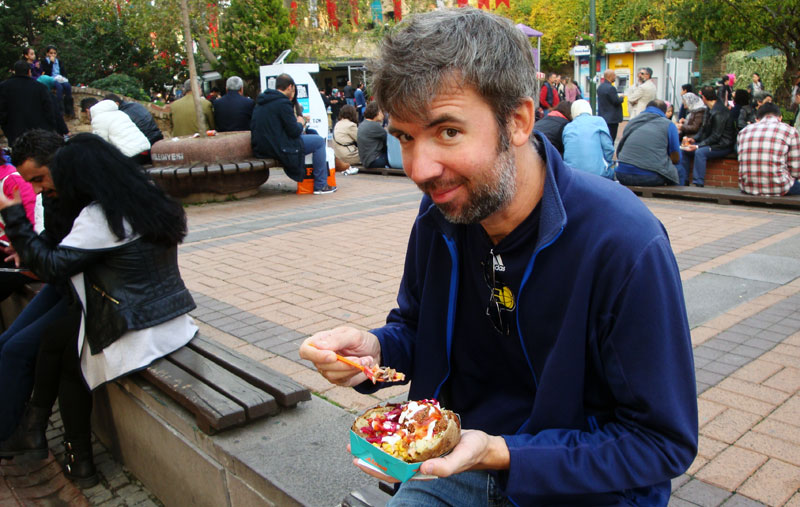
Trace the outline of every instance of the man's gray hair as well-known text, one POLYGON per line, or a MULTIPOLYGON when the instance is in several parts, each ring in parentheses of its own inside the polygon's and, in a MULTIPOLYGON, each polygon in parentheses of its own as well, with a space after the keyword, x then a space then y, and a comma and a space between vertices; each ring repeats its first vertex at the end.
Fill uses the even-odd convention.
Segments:
POLYGON ((233 77, 228 78, 226 82, 226 89, 230 91, 240 91, 243 87, 243 81, 240 77, 236 76, 231 76, 233 77))
MULTIPOLYGON (((192 92, 191 91, 191 78, 190 78, 185 81, 183 85, 183 89, 184 93, 192 92)), ((201 82, 199 78, 197 78, 198 86, 200 86, 201 82)))
MULTIPOLYGON (((486 101, 493 111, 502 137, 506 137, 507 123, 511 115, 524 99, 535 95, 536 71, 530 45, 526 37, 505 18, 473 8, 457 8, 440 10, 414 15, 400 25, 399 30, 383 39, 379 58, 368 64, 373 74, 372 89, 381 108, 392 117, 407 121, 426 118, 432 100, 447 86, 471 87, 486 101)), ((500 140, 507 146, 508 138, 500 140)))

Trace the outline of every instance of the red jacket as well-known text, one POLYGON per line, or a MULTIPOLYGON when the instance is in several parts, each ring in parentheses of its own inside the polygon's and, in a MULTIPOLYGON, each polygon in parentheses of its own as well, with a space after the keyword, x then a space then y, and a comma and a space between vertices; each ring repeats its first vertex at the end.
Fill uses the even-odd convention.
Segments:
MULTIPOLYGON (((35 207, 36 195, 30 183, 26 182, 16 171, 15 167, 0 160, 0 181, 3 181, 1 190, 7 198, 13 199, 15 195, 15 190, 18 188, 26 214, 31 224, 35 224, 35 207)), ((0 239, 6 240, 7 238, 4 231, 5 227, 0 219, 0 239)))
POLYGON ((546 82, 542 87, 540 93, 539 101, 542 108, 546 109, 550 109, 556 107, 559 103, 560 99, 557 90, 551 87, 550 83, 546 82), (548 89, 551 95, 550 100, 548 100, 548 89))

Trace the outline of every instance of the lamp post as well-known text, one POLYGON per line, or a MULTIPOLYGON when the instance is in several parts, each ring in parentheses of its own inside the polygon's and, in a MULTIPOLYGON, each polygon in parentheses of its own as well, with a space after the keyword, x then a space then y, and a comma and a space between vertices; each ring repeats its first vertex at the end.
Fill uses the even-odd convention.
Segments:
POLYGON ((596 60, 596 42, 597 36, 596 15, 595 0, 590 0, 589 4, 590 12, 590 64, 589 75, 590 81, 589 85, 590 89, 590 102, 593 113, 596 113, 596 60))

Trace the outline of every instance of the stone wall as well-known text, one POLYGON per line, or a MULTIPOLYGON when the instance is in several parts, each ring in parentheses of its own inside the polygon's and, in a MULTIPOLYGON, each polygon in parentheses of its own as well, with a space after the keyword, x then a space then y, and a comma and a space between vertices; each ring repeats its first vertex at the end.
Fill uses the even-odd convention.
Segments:
MULTIPOLYGON (((157 124, 162 131, 165 138, 171 137, 171 132, 172 128, 170 115, 168 107, 161 107, 152 103, 139 101, 130 97, 117 94, 127 102, 138 102, 147 108, 154 118, 157 124)), ((73 87, 73 94, 76 119, 80 117, 81 123, 88 124, 88 120, 82 117, 80 113, 80 101, 85 98, 95 98, 103 101, 103 97, 110 92, 89 87, 73 87)))

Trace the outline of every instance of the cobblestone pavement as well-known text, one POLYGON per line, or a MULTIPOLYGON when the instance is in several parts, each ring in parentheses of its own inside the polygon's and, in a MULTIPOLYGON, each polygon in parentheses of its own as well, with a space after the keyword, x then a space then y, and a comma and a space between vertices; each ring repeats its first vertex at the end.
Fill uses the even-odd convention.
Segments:
MULTIPOLYGON (((191 232, 180 249, 181 271, 199 307, 192 313, 204 334, 294 378, 331 402, 355 411, 407 392, 405 387, 392 387, 370 396, 328 384, 297 352, 301 340, 317 331, 344 324, 367 329, 381 325, 395 302, 409 232, 418 208, 420 193, 407 178, 364 174, 337 177, 340 189, 336 194, 296 196, 293 183, 279 171, 275 171, 258 196, 244 200, 187 207, 191 232)), ((700 428, 699 455, 686 474, 674 479, 671 505, 781 505, 800 506, 800 237, 800 213, 657 199, 643 200, 664 224, 670 235, 683 280, 695 354, 700 428)), ((108 470, 99 489, 82 491, 91 505, 117 501, 117 505, 154 502, 115 462, 97 450, 99 468, 108 470)), ((6 498, 0 482, 0 504, 6 498)))

